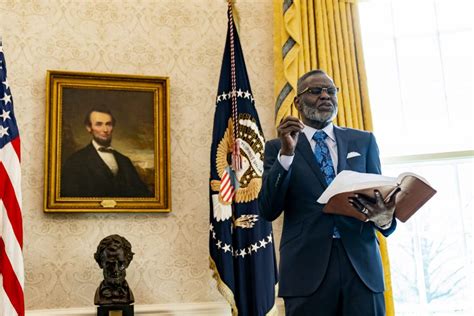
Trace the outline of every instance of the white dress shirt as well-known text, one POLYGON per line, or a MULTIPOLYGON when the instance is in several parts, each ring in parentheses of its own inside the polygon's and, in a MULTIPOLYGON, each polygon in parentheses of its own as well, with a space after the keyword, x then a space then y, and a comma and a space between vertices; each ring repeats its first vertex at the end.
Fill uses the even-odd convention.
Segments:
MULTIPOLYGON (((118 172, 118 165, 115 158, 114 154, 110 152, 107 152, 99 151, 99 147, 105 147, 100 145, 94 140, 92 140, 92 143, 97 152, 106 165, 107 165, 113 174, 115 176, 118 172)), ((113 148, 109 147, 107 147, 111 149, 113 148)))
MULTIPOLYGON (((335 174, 337 174, 338 157, 337 152, 337 145, 335 136, 334 131, 334 125, 331 123, 322 129, 328 136, 325 140, 328 147, 335 171, 335 174)), ((318 130, 312 127, 303 124, 304 126, 302 132, 308 140, 310 144, 313 153, 314 153, 316 142, 313 138, 313 136, 318 130)), ((280 163, 285 170, 289 170, 290 167, 293 161, 294 155, 290 156, 282 155, 278 154, 278 159, 280 163)), ((302 137, 301 133, 298 137, 302 137)))

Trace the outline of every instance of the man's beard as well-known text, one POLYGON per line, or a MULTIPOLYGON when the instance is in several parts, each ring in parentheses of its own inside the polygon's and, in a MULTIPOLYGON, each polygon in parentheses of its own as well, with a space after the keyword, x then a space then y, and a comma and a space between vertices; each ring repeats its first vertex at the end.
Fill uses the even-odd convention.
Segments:
POLYGON ((96 142, 100 145, 105 147, 109 147, 111 145, 112 137, 110 137, 110 138, 106 140, 94 137, 93 138, 95 141, 96 142))
POLYGON ((336 117, 337 113, 337 105, 332 104, 333 108, 334 108, 332 112, 321 112, 315 107, 308 106, 305 102, 301 101, 301 110, 305 117, 309 120, 323 123, 331 121, 336 117))

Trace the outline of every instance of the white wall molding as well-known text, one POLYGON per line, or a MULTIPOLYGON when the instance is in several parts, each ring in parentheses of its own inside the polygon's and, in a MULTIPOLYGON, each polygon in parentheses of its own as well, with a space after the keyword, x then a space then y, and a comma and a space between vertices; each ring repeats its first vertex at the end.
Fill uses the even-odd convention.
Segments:
MULTIPOLYGON (((201 302, 197 303, 182 303, 164 304, 142 305, 135 305, 135 315, 138 316, 206 316, 224 316, 231 315, 230 306, 225 302, 201 302)), ((85 308, 54 309, 36 310, 26 310, 26 316, 96 316, 96 307, 89 307, 85 308)), ((283 302, 280 298, 277 301, 277 306, 281 315, 284 315, 283 302)))
MULTIPOLYGON (((228 304, 224 302, 205 302, 201 303, 190 303, 168 304, 139 305, 135 305, 135 315, 140 316, 144 315, 149 316, 184 316, 197 315, 220 316, 231 315, 230 308, 228 304)), ((88 307, 86 308, 52 309, 42 310, 34 310, 26 311, 26 316, 96 316, 97 311, 96 307, 88 307)))

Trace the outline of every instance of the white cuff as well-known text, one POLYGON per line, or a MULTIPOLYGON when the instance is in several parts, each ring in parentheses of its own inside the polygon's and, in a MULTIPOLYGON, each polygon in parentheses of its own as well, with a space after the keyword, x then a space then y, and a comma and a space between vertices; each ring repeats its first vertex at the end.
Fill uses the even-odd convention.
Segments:
POLYGON ((290 156, 284 155, 280 155, 280 151, 278 154, 278 160, 283 168, 287 171, 288 171, 293 161, 294 155, 290 156))
POLYGON ((378 226, 381 230, 385 230, 391 227, 391 225, 393 221, 392 219, 390 222, 384 225, 380 226, 378 226))

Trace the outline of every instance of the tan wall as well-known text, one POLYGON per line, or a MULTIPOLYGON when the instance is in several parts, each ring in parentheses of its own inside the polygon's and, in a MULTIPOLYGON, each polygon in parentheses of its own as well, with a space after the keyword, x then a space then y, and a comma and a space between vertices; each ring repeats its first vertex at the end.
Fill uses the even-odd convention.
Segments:
MULTIPOLYGON (((23 204, 25 237, 26 307, 32 309, 91 306, 94 293, 101 279, 101 271, 93 260, 93 254, 100 239, 111 233, 120 233, 132 242, 135 258, 127 271, 129 283, 139 304, 193 302, 222 300, 215 287, 208 265, 208 191, 209 155, 215 99, 226 30, 226 2, 222 0, 129 0, 125 1, 95 0, 44 0, 40 1, 2 0, 0 4, 0 35, 3 39, 13 96, 22 139, 23 204), (172 198, 173 212, 168 214, 43 214, 45 98, 45 76, 48 69, 90 72, 170 76, 172 198)), ((240 33, 250 78, 265 135, 269 138, 274 136, 272 124, 273 112, 272 2, 268 0, 237 0, 237 7, 240 17, 240 33)))

